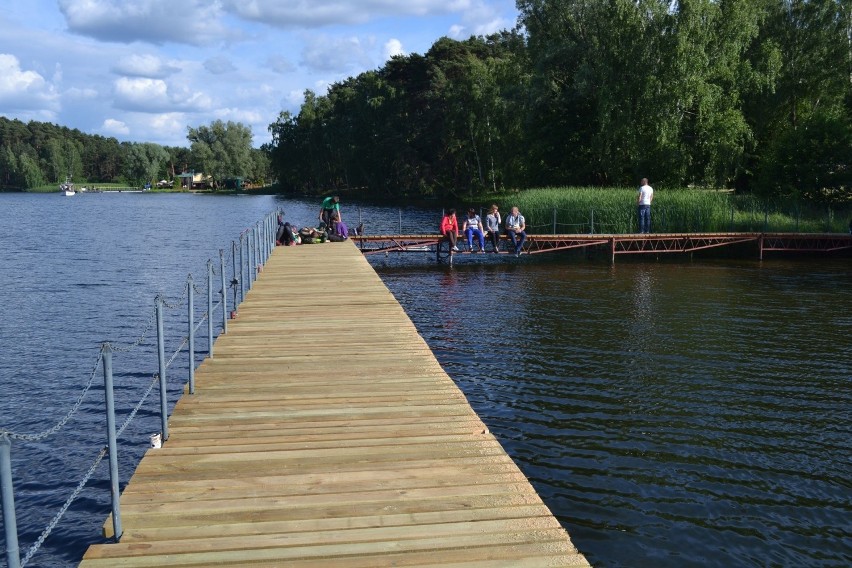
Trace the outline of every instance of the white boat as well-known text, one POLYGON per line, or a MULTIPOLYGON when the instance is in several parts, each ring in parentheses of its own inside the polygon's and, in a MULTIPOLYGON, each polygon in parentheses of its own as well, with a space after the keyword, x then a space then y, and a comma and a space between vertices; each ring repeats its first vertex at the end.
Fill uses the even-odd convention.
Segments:
POLYGON ((65 196, 72 196, 76 194, 73 183, 71 181, 71 176, 67 176, 64 183, 60 184, 59 189, 60 193, 64 193, 65 196))

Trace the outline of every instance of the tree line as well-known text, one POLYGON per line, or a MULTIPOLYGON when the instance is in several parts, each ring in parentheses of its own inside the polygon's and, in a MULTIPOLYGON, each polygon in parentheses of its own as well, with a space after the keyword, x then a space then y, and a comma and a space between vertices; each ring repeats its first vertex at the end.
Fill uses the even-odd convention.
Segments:
POLYGON ((298 114, 282 112, 270 127, 273 142, 267 146, 276 176, 286 191, 349 190, 388 196, 474 196, 502 190, 547 186, 631 186, 644 176, 663 186, 731 188, 760 195, 833 203, 852 199, 852 3, 836 0, 518 0, 519 20, 516 30, 460 41, 441 38, 425 53, 394 57, 383 66, 332 85, 323 97, 308 90, 298 114))
POLYGON ((270 167, 267 152, 252 148, 251 128, 240 123, 215 121, 208 126, 187 127, 188 147, 170 147, 152 143, 120 142, 115 138, 86 134, 79 130, 42 122, 13 120, 0 116, 0 188, 9 189, 36 188, 64 181, 69 175, 75 182, 98 183, 117 183, 138 187, 164 179, 172 182, 180 173, 193 171, 211 176, 212 183, 217 185, 228 177, 239 177, 265 185, 270 179, 270 167))

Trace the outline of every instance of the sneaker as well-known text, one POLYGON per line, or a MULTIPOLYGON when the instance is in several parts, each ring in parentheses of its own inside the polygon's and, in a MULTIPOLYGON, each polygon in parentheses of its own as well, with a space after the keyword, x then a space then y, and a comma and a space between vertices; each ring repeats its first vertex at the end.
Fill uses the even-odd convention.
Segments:
POLYGON ((459 252, 459 248, 457 246, 453 246, 452 249, 452 251, 457 252, 459 252))

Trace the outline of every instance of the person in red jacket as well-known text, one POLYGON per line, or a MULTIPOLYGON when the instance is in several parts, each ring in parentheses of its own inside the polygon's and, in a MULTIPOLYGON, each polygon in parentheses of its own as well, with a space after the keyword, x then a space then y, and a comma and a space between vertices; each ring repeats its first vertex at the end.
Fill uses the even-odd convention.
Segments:
POLYGON ((457 246, 457 239, 459 231, 459 227, 455 209, 450 209, 444 216, 442 219, 440 229, 443 236, 449 241, 453 251, 458 252, 459 250, 457 246))

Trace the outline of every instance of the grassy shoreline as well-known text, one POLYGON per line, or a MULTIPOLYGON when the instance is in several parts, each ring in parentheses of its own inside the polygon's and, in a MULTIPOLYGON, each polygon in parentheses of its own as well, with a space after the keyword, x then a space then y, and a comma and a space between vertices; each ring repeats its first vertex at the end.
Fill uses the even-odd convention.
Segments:
MULTIPOLYGON (((852 203, 829 207, 791 202, 769 202, 750 195, 738 195, 725 191, 686 189, 656 189, 652 209, 652 231, 674 233, 683 232, 848 232, 852 211, 852 203)), ((529 232, 538 234, 567 233, 631 233, 637 230, 636 189, 621 188, 562 187, 524 190, 510 197, 503 196, 494 200, 506 215, 511 206, 517 206, 525 217, 529 232)))

